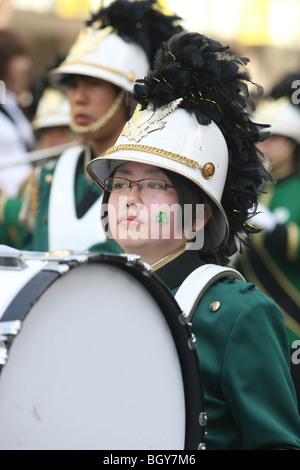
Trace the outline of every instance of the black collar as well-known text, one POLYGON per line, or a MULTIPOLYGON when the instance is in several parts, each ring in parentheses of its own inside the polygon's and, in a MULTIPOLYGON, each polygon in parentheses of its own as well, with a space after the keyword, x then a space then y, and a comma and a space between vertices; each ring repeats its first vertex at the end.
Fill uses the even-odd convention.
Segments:
POLYGON ((198 252, 193 250, 187 250, 179 256, 168 263, 156 271, 156 273, 162 280, 171 290, 175 288, 180 286, 187 276, 200 266, 204 264, 200 258, 198 252))

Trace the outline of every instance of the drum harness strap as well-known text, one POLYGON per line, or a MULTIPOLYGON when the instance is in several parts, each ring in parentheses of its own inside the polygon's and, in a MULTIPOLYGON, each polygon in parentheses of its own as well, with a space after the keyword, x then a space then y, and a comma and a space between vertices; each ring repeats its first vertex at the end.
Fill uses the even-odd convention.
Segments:
POLYGON ((175 295, 175 298, 181 309, 184 313, 185 318, 187 322, 191 322, 192 317, 199 302, 205 293, 214 283, 223 278, 229 277, 245 281, 244 277, 236 270, 230 267, 225 267, 212 264, 207 264, 202 266, 201 266, 192 272, 184 281, 175 295))

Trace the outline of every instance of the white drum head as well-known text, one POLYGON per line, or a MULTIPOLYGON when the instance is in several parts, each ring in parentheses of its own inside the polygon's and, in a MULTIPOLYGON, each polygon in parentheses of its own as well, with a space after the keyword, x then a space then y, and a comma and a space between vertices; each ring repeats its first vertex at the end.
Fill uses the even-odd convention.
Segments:
POLYGON ((180 363, 174 340, 164 316, 153 297, 144 286, 124 270, 111 265, 98 263, 80 266, 54 282, 35 303, 26 317, 20 332, 13 342, 9 352, 9 358, 0 375, 0 449, 155 449, 184 449, 186 429, 186 399, 180 363))

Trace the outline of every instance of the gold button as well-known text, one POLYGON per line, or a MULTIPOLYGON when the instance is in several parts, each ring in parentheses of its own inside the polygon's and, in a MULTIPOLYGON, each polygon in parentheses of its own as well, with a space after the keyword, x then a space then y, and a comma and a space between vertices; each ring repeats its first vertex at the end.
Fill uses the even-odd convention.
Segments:
POLYGON ((214 164, 209 162, 204 165, 202 169, 202 175, 205 179, 209 179, 212 178, 215 172, 215 168, 214 164))
POLYGON ((127 75, 128 80, 132 82, 134 82, 136 80, 136 76, 134 72, 128 72, 127 75))
POLYGON ((51 174, 46 174, 45 178, 44 179, 45 183, 51 184, 53 179, 53 175, 51 174))
POLYGON ((209 309, 211 312, 215 312, 219 309, 221 304, 220 301, 215 301, 211 303, 209 307, 209 309))

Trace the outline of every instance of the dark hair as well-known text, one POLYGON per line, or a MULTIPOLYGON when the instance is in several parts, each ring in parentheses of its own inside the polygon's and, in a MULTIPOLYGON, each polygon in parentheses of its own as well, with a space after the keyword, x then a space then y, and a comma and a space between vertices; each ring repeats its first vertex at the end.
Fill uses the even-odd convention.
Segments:
POLYGON ((0 79, 5 80, 7 74, 8 64, 11 59, 16 56, 24 56, 28 54, 28 45, 24 38, 15 32, 10 30, 0 30, 0 79))
MULTIPOLYGON (((186 205, 192 205, 192 211, 193 222, 196 220, 196 209, 197 205, 206 203, 211 205, 211 202, 208 196, 195 184, 184 177, 174 172, 160 168, 161 171, 168 177, 175 188, 178 198, 179 204, 182 210, 182 225, 185 222, 184 213, 186 205)), ((107 206, 110 194, 108 191, 104 191, 101 209, 101 218, 104 230, 111 238, 111 234, 109 228, 107 206)), ((205 253, 200 250, 195 250, 195 256, 200 256, 203 261, 211 263, 224 264, 223 260, 219 256, 216 252, 208 254, 205 253)), ((116 170, 114 170, 109 177, 113 176, 116 170)), ((209 232, 204 235, 209 237, 209 232)))

